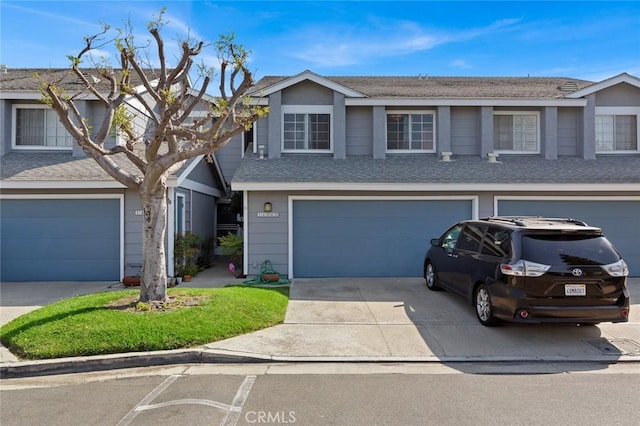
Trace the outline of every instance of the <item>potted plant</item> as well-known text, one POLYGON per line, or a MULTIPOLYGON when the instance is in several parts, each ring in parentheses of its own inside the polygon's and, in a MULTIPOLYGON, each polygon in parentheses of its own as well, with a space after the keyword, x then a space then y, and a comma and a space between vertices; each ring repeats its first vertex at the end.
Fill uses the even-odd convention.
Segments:
POLYGON ((195 264, 196 255, 201 251, 201 238, 196 234, 189 232, 182 234, 176 234, 174 245, 174 267, 176 272, 176 276, 182 277, 182 281, 189 281, 191 277, 197 275, 199 269, 195 264))
POLYGON ((123 277, 122 282, 125 286, 139 286, 141 282, 141 277, 138 275, 134 276, 127 276, 123 277))

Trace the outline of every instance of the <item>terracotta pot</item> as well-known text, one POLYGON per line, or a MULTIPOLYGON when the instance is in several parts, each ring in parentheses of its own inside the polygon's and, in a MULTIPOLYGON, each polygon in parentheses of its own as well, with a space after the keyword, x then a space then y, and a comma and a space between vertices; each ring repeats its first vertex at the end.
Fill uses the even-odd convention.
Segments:
POLYGON ((267 282, 276 282, 280 280, 279 274, 277 273, 263 273, 261 277, 262 281, 267 282))
POLYGON ((183 275, 183 282, 189 282, 191 280, 191 276, 189 275, 185 275, 187 274, 183 275))
POLYGON ((139 286, 140 284, 141 278, 137 276, 125 276, 122 281, 125 286, 139 286))

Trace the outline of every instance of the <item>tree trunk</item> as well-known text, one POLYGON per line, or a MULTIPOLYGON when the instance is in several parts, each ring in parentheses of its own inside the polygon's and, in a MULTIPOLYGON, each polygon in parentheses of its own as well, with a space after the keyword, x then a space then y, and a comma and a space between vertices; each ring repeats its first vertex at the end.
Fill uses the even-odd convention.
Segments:
POLYGON ((140 192, 144 215, 143 232, 143 253, 142 272, 140 292, 140 302, 162 302, 166 300, 167 280, 165 246, 165 234, 167 218, 167 202, 166 197, 167 193, 165 185, 159 184, 157 188, 149 191, 142 186, 140 192))

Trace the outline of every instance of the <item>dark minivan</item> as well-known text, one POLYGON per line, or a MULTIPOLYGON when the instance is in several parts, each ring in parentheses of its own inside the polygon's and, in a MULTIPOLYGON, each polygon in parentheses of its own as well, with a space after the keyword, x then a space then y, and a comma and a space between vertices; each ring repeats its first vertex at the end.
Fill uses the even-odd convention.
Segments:
POLYGON ((424 261, 424 276, 429 289, 436 290, 443 288, 467 298, 476 308, 477 317, 482 325, 490 326, 501 320, 520 322, 570 322, 582 324, 596 324, 600 322, 628 322, 630 302, 626 281, 628 267, 612 244, 605 237, 601 229, 573 219, 505 216, 459 222, 451 227, 439 238, 432 239, 424 261))

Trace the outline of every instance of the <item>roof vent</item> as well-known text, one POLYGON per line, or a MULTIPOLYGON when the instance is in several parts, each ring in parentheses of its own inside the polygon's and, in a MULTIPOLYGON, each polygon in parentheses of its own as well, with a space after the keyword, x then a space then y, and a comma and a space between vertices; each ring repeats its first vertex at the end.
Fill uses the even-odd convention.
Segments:
POLYGON ((558 87, 559 90, 564 91, 568 91, 570 92, 578 90, 578 87, 575 81, 567 81, 562 84, 562 85, 558 87))

